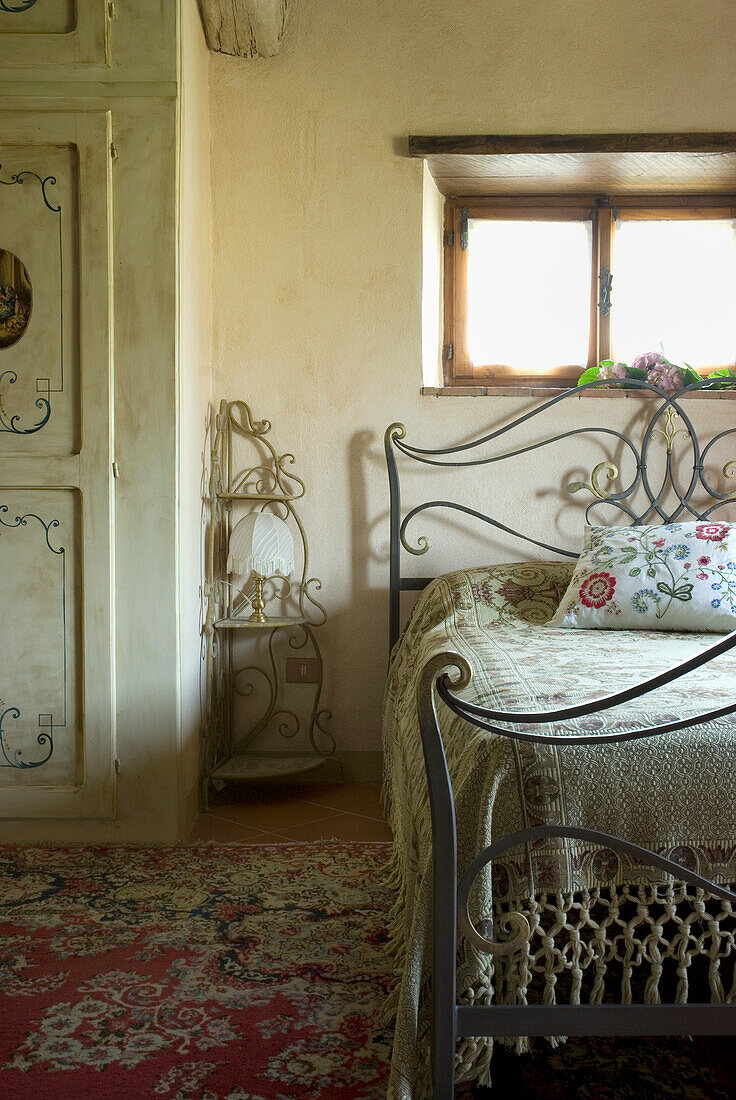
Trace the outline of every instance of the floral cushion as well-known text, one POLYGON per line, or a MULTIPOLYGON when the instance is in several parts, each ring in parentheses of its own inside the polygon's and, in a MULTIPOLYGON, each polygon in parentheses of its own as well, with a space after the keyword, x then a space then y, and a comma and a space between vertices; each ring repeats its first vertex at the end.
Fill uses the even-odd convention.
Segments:
POLYGON ((687 522, 662 525, 591 527, 587 529, 583 552, 576 565, 570 585, 549 626, 574 628, 667 630, 727 633, 736 628, 736 524, 713 522, 687 522))

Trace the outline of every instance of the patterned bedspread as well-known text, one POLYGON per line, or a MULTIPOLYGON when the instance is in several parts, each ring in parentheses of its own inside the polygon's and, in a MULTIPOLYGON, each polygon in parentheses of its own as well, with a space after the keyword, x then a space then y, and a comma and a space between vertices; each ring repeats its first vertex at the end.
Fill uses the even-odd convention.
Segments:
MULTIPOLYGON (((410 1100, 428 1094, 427 1051, 431 833, 416 705, 419 673, 430 656, 447 649, 465 656, 474 674, 463 696, 502 709, 550 709, 594 698, 636 683, 687 658, 715 641, 713 635, 658 632, 566 630, 545 627, 570 581, 571 565, 556 563, 529 563, 460 571, 438 578, 424 591, 392 659, 385 700, 386 789, 395 841, 392 875, 398 894, 390 928, 398 984, 391 1009, 397 1014, 390 1097, 410 1100)), ((736 722, 730 719, 643 741, 577 748, 522 744, 475 729, 440 704, 441 723, 458 813, 458 862, 460 870, 491 840, 534 824, 561 822, 584 825, 624 837, 668 856, 718 882, 736 882, 736 722)), ((729 905, 711 902, 706 915, 701 895, 611 851, 566 841, 544 841, 528 851, 509 852, 478 885, 475 918, 490 920, 503 909, 522 908, 530 919, 534 935, 523 958, 510 957, 503 966, 465 946, 459 962, 459 994, 466 1000, 526 1001, 537 978, 544 998, 553 1002, 558 978, 572 1001, 602 999, 613 970, 620 985, 615 996, 626 1001, 641 974, 645 1000, 657 1001, 669 960, 674 960, 676 1000, 688 998, 688 966, 698 954, 709 958, 710 993, 715 1000, 736 992, 723 988, 722 971, 735 946, 729 905)), ((728 704, 736 691, 736 656, 728 654, 669 686, 616 709, 567 722, 563 732, 641 727, 728 704)), ((458 1078, 488 1083, 490 1040, 462 1040, 458 1047, 458 1078)))

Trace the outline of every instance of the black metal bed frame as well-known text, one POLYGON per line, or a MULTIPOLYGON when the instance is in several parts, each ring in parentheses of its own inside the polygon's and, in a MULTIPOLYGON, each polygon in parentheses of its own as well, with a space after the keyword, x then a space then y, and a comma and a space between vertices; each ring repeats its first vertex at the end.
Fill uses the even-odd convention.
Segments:
MULTIPOLYGON (((736 1034, 736 1004, 463 1005, 457 1003, 456 960, 458 930, 478 949, 496 956, 513 953, 531 932, 525 916, 517 911, 506 914, 501 925, 518 929, 512 939, 491 942, 477 931, 468 914, 468 898, 475 878, 488 863, 508 849, 549 837, 583 840, 602 845, 633 857, 731 904, 736 904, 736 893, 625 839, 585 827, 559 824, 535 826, 498 839, 475 857, 458 882, 456 817, 453 793, 438 717, 437 697, 458 716, 490 733, 532 743, 589 745, 649 738, 736 713, 736 702, 695 716, 636 730, 586 735, 543 734, 497 726, 497 722, 549 724, 603 711, 645 695, 684 676, 736 647, 736 630, 692 658, 633 687, 587 703, 547 711, 531 712, 493 710, 461 699, 457 693, 470 682, 471 669, 463 657, 451 651, 431 657, 422 671, 417 700, 431 811, 433 846, 432 1067, 434 1100, 450 1100, 454 1093, 455 1045, 457 1036, 632 1035, 736 1034), (460 673, 453 681, 446 672, 454 667, 460 673)), ((402 576, 400 565, 401 548, 416 556, 428 551, 428 541, 423 535, 411 546, 406 535, 407 525, 419 514, 432 509, 454 509, 535 546, 575 560, 577 553, 528 536, 473 508, 448 500, 431 500, 411 508, 402 519, 397 453, 426 465, 444 467, 476 467, 502 462, 578 435, 595 435, 612 440, 632 456, 637 470, 628 485, 616 492, 606 490, 603 481, 614 482, 620 474, 612 460, 598 463, 588 482, 572 482, 568 491, 588 490, 596 498, 585 508, 586 521, 595 505, 606 504, 625 514, 632 524, 676 521, 681 518, 707 519, 716 509, 736 501, 736 495, 717 491, 708 480, 704 463, 712 447, 726 436, 736 435, 736 427, 719 432, 702 448, 694 425, 680 403, 681 396, 710 384, 693 384, 674 397, 647 383, 629 379, 607 383, 646 390, 658 401, 638 447, 629 436, 604 425, 577 428, 481 458, 476 450, 501 438, 595 383, 558 394, 498 429, 455 447, 424 449, 405 443, 406 426, 394 423, 384 433, 390 492, 390 643, 393 648, 400 634, 400 592, 423 589, 434 578, 402 576), (648 464, 649 448, 657 434, 666 442, 666 463, 660 488, 653 489, 648 464), (692 473, 685 488, 680 487, 673 451, 677 435, 687 437, 692 453, 692 473), (647 499, 641 512, 632 507, 637 489, 647 499), (711 503, 697 509, 695 495, 703 491, 711 503), (674 497, 672 509, 665 504, 665 496, 674 497), (674 427, 679 416, 685 428, 674 427)), ((722 467, 725 477, 736 477, 736 460, 722 467)))

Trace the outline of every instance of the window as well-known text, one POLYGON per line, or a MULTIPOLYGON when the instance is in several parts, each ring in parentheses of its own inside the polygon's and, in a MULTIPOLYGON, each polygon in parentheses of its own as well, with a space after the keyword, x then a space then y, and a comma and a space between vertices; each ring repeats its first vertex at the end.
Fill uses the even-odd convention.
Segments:
POLYGON ((435 191, 425 184, 425 239, 429 276, 424 304, 427 334, 432 333, 442 312, 442 364, 433 359, 430 335, 424 360, 426 378, 435 377, 440 392, 465 387, 566 386, 603 359, 628 362, 639 353, 660 348, 675 362, 687 362, 702 373, 736 365, 736 131, 709 133, 684 133, 409 136, 407 155, 423 159, 435 191), (430 291, 435 286, 432 259, 443 262, 442 304, 430 291), (440 257, 440 214, 444 208, 444 243, 440 257))
POLYGON ((583 370, 605 358, 629 363, 638 353, 663 348, 674 361, 687 362, 702 374, 736 362, 736 195, 613 195, 607 197, 586 195, 447 198, 445 206, 445 380, 447 385, 573 385, 583 370))

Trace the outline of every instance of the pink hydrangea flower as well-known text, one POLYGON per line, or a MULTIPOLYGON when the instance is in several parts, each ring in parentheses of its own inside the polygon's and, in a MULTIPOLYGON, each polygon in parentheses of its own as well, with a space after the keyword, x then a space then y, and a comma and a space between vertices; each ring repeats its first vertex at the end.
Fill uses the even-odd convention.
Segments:
POLYGON ((663 354, 658 351, 652 351, 638 355, 635 357, 631 364, 632 369, 648 370, 653 367, 666 364, 666 362, 663 354))
POLYGON ((615 379, 622 379, 627 377, 627 370, 625 364, 621 363, 617 363, 613 365, 607 364, 601 364, 599 368, 598 378, 602 380, 615 379))
POLYGON ((651 384, 656 386, 665 393, 675 393, 682 389, 684 385, 684 377, 682 371, 677 366, 663 362, 655 365, 647 369, 647 381, 651 384))

